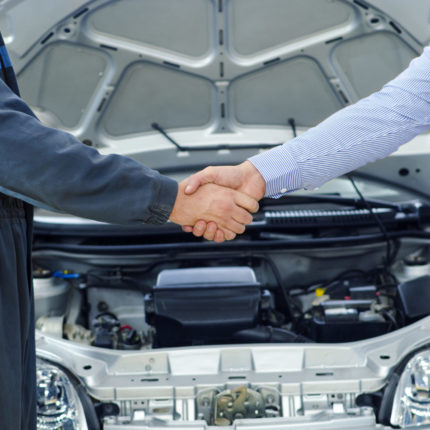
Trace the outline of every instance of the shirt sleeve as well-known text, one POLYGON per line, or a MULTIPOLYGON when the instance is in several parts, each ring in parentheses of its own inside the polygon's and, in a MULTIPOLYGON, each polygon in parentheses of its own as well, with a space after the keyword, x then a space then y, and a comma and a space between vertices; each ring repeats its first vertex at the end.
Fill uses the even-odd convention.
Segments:
POLYGON ((168 218, 175 202, 177 193, 177 183, 131 159, 120 155, 102 155, 95 149, 84 145, 72 135, 62 131, 44 126, 34 115, 27 105, 0 80, 0 187, 13 193, 25 196, 31 201, 39 202, 54 209, 79 216, 112 223, 125 224, 151 223, 158 224, 165 222, 168 218))
POLYGON ((430 128, 430 47, 426 47, 421 56, 413 60, 407 69, 387 84, 379 91, 360 101, 337 112, 321 123, 296 138, 273 149, 254 156, 249 159, 260 172, 266 181, 266 196, 277 197, 300 188, 312 189, 321 185, 329 180, 387 156, 398 149, 401 145, 430 128))

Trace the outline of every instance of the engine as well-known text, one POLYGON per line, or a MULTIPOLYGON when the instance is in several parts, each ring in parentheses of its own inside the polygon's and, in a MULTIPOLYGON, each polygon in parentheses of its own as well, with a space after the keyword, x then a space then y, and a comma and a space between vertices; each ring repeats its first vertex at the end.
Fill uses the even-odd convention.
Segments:
POLYGON ((327 343, 351 341, 374 337, 394 330, 430 314, 430 276, 425 274, 400 281, 392 274, 380 269, 365 272, 358 270, 345 271, 332 280, 297 288, 274 285, 252 267, 236 265, 215 267, 191 267, 160 270, 151 288, 141 288, 137 277, 117 271, 89 272, 85 275, 58 272, 36 277, 35 285, 37 327, 43 332, 104 348, 121 349, 161 348, 183 346, 252 343, 322 342, 327 343))
POLYGON ((262 289, 256 279, 254 271, 250 268, 244 267, 202 268, 167 270, 161 272, 152 292, 145 297, 146 320, 154 328, 156 333, 154 345, 162 347, 222 343, 228 343, 243 330, 256 328, 262 319, 261 311, 270 307, 270 293, 262 289))

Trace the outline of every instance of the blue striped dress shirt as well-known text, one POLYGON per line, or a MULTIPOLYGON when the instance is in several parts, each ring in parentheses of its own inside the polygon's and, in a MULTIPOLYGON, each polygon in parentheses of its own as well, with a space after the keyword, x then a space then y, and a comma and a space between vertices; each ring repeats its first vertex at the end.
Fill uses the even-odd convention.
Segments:
POLYGON ((334 178, 374 161, 385 157, 397 150, 399 146, 407 142, 430 127, 430 47, 426 47, 421 56, 413 60, 407 69, 387 84, 379 91, 339 111, 298 137, 275 148, 252 157, 249 159, 260 172, 266 181, 266 196, 279 197, 287 193, 301 188, 313 189, 334 178))

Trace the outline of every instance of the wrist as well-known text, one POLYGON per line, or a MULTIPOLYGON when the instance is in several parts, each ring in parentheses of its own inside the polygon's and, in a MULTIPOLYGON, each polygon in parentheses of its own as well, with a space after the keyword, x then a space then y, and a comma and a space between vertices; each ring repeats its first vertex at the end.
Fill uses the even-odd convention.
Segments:
POLYGON ((245 161, 238 166, 241 169, 243 177, 246 178, 247 182, 253 185, 257 194, 259 199, 265 195, 266 187, 266 182, 259 170, 255 167, 253 163, 248 160, 245 161))

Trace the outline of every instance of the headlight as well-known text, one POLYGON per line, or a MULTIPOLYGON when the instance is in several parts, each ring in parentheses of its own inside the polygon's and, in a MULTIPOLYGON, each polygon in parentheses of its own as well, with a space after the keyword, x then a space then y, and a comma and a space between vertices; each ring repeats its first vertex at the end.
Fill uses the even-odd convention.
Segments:
POLYGON ((77 393, 69 379, 61 369, 38 359, 37 364, 37 430, 87 430, 88 428, 85 420, 85 416, 81 402, 77 393))
POLYGON ((391 424, 402 427, 407 427, 430 424, 430 351, 422 351, 413 357, 407 364, 401 376, 395 393, 391 417, 391 424))

